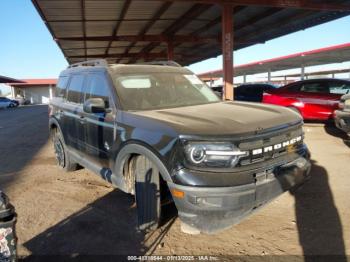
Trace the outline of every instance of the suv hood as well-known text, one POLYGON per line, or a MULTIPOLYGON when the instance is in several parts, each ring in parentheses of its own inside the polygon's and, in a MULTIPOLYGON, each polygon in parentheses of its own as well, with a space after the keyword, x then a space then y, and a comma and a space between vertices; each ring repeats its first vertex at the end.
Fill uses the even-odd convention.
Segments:
POLYGON ((277 127, 288 124, 294 124, 302 121, 301 116, 291 110, 282 107, 262 104, 238 102, 221 102, 217 103, 176 108, 158 110, 142 111, 134 112, 133 114, 159 121, 175 130, 178 134, 183 135, 234 135, 255 132, 277 127))

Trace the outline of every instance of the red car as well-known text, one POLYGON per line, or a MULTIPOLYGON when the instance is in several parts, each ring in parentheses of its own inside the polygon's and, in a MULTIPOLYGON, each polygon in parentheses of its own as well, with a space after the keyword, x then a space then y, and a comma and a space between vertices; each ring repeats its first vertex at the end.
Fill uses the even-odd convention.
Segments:
POLYGON ((338 109, 340 97, 345 94, 350 93, 350 81, 335 79, 311 79, 313 80, 298 81, 279 88, 266 91, 263 96, 263 103, 273 104, 288 107, 299 112, 305 120, 324 120, 333 119, 335 110, 338 109))

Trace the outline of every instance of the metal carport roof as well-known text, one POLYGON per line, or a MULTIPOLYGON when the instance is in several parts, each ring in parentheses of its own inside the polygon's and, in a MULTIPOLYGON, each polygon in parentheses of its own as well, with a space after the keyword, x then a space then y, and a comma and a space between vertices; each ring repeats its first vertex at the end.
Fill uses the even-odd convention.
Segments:
POLYGON ((314 0, 298 0, 288 1, 266 0, 261 1, 255 0, 186 0, 67 0, 31 0, 70 64, 88 59, 107 58, 110 63, 132 63, 147 60, 164 60, 169 56, 168 49, 172 50, 174 59, 182 65, 186 65, 220 55, 222 51, 221 46, 221 23, 222 9, 220 4, 234 4, 232 11, 234 15, 234 49, 238 49, 269 40, 287 34, 342 17, 349 14, 350 6, 349 1, 339 0, 330 1, 314 0))
MULTIPOLYGON (((304 52, 297 53, 285 56, 264 60, 241 65, 239 65, 234 67, 234 76, 250 75, 254 74, 293 69, 302 67, 320 65, 334 63, 338 63, 350 61, 350 43, 342 44, 328 47, 304 52)), ((220 70, 215 70, 198 75, 202 78, 215 77, 222 77, 224 71, 220 70)))
POLYGON ((1 76, 0 74, 0 83, 6 83, 4 84, 11 83, 23 83, 23 81, 16 79, 4 76, 1 76))

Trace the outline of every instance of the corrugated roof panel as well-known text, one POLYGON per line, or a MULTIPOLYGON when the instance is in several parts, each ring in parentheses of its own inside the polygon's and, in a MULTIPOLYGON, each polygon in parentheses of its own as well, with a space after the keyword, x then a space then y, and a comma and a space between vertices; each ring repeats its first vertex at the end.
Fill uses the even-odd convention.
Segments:
POLYGON ((87 55, 97 55, 104 54, 106 49, 104 48, 95 48, 93 49, 87 49, 87 55))
POLYGON ((86 35, 89 36, 110 36, 112 33, 115 26, 115 22, 106 21, 100 22, 88 22, 87 20, 86 25, 86 35))
POLYGON ((154 1, 151 0, 147 1, 132 1, 126 14, 125 19, 150 19, 153 17, 155 13, 163 3, 160 1, 154 1))
POLYGON ((212 7, 207 10, 197 17, 199 19, 203 19, 212 20, 216 19, 216 18, 221 16, 221 7, 218 5, 213 5, 212 7))
POLYGON ((124 2, 119 0, 114 1, 108 0, 110 1, 99 0, 101 1, 94 1, 88 0, 90 1, 85 1, 85 11, 86 19, 89 20, 115 20, 119 19, 122 8, 123 8, 124 2))
POLYGON ((81 11, 80 9, 47 9, 49 10, 45 11, 46 17, 48 21, 53 21, 60 20, 58 21, 67 20, 75 20, 80 21, 82 20, 81 11))
POLYGON ((174 23, 174 21, 170 20, 160 20, 156 21, 150 29, 149 29, 147 34, 153 35, 157 35, 163 33, 163 31, 174 23))
POLYGON ((139 33, 142 29, 144 27, 144 23, 137 21, 123 21, 120 26, 118 32, 119 35, 135 35, 139 34, 139 33))
POLYGON ((71 49, 65 50, 65 54, 68 56, 77 56, 75 55, 83 56, 85 53, 85 49, 83 48, 81 49, 71 49))
POLYGON ((132 43, 128 41, 114 41, 113 43, 112 41, 111 47, 117 47, 124 46, 122 47, 128 46, 132 43))
MULTIPOLYGON (((82 11, 85 15, 86 20, 86 37, 97 36, 107 37, 111 36, 123 9, 125 6, 126 0, 36 0, 32 0, 45 21, 52 32, 54 38, 71 37, 83 37, 82 11), (78 22, 66 21, 62 20, 78 20, 78 22), (60 22, 52 22, 52 20, 61 20, 60 22), (105 20, 100 22, 90 20, 105 20), (85 12, 81 9, 85 5, 85 12)), ((234 27, 242 29, 235 31, 235 49, 239 49, 312 26, 316 25, 348 15, 350 12, 326 12, 287 8, 279 12, 273 12, 275 8, 257 6, 235 7, 234 27)), ((193 10, 193 15, 200 14, 181 28, 173 28, 173 32, 183 35, 191 34, 198 29, 205 28, 208 23, 220 17, 221 8, 215 4, 204 12, 206 6, 202 9, 202 4, 182 0, 181 2, 171 2, 170 6, 153 25, 147 33, 149 35, 157 35, 162 33, 175 23, 195 5, 199 5, 200 11, 193 10)), ((165 0, 132 0, 126 15, 120 25, 117 35, 138 35, 160 8, 166 5, 165 0)), ((176 48, 176 53, 180 53, 180 64, 186 64, 222 54, 220 44, 206 44, 186 43, 176 48)), ((130 52, 139 52, 150 43, 122 41, 118 42, 114 41, 111 46, 115 48, 127 50, 130 45, 130 52)), ((66 52, 66 56, 81 54, 81 50, 72 50, 76 48, 84 48, 84 41, 64 41, 59 41, 61 49, 72 49, 66 52)), ((200 36, 217 37, 221 32, 221 24, 220 22, 200 32, 200 36)), ((88 41, 86 45, 95 55, 98 49, 105 49, 110 41, 106 41, 88 41)), ((152 52, 162 52, 167 50, 164 44, 155 43, 152 52)), ((331 4, 348 3, 348 0, 334 0, 331 4)), ((325 0, 316 0, 320 3, 329 3, 325 0)), ((136 60, 127 58, 127 62, 136 60)), ((69 62, 74 61, 68 57, 69 62)), ((110 61, 119 60, 114 58, 110 61)), ((188 17, 184 19, 192 19, 188 17)), ((81 61, 82 59, 74 59, 81 61)))
POLYGON ((93 48, 102 47, 106 48, 107 47, 109 42, 105 41, 87 41, 86 44, 87 44, 87 48, 93 48))
POLYGON ((52 22, 51 25, 52 28, 56 33, 57 38, 64 37, 68 37, 70 36, 75 37, 79 37, 83 36, 82 25, 84 24, 80 22, 68 22, 62 23, 56 22, 52 22))
POLYGON ((157 46, 159 47, 154 47, 156 48, 152 49, 151 53, 159 53, 165 51, 166 51, 166 47, 162 46, 157 46))
POLYGON ((114 47, 109 49, 109 54, 121 54, 125 52, 126 48, 124 47, 114 47))
POLYGON ((187 11, 194 5, 194 3, 178 2, 174 2, 169 8, 161 17, 161 19, 177 19, 187 11))
POLYGON ((130 53, 139 53, 142 49, 144 47, 134 47, 130 49, 129 52, 130 53))
POLYGON ((188 35, 192 33, 194 31, 202 27, 203 25, 203 21, 199 21, 193 20, 184 27, 177 32, 176 34, 179 35, 188 35))
POLYGON ((46 9, 51 9, 55 10, 62 9, 74 9, 72 8, 79 9, 81 8, 80 0, 37 0, 37 1, 40 5, 40 7, 46 11, 48 10, 46 9))
POLYGON ((82 41, 71 41, 63 40, 59 40, 59 42, 62 47, 62 48, 66 49, 67 48, 84 48, 84 45, 82 41))

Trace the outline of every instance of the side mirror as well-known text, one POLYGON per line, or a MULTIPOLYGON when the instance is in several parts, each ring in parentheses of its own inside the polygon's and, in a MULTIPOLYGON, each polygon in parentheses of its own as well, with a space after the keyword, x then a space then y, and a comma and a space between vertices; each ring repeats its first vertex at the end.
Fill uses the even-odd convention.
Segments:
POLYGON ((91 98, 87 100, 86 100, 84 104, 83 103, 83 108, 84 112, 89 113, 102 113, 106 112, 106 108, 104 100, 101 98, 91 98))

